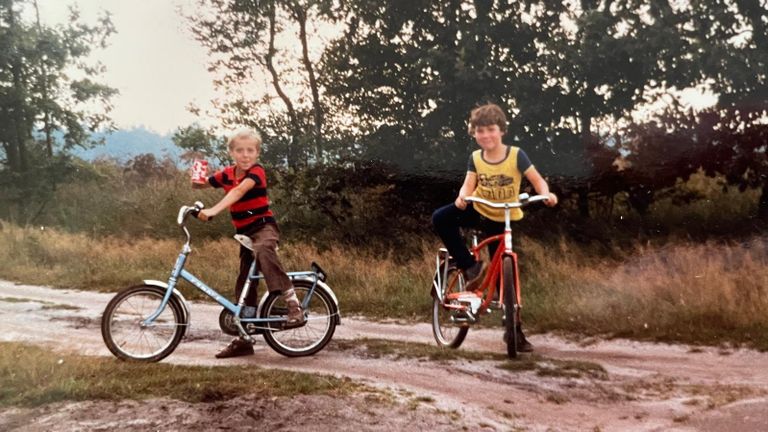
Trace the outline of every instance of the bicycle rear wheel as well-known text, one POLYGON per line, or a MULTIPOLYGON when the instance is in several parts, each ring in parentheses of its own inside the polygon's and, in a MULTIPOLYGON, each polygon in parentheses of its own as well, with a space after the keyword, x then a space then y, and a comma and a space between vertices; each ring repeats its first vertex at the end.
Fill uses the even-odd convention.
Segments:
POLYGON ((504 325, 505 328, 504 339, 507 345, 507 354, 509 358, 516 358, 518 341, 517 322, 516 316, 519 305, 517 303, 517 288, 515 285, 515 280, 514 265, 512 257, 504 255, 502 263, 504 298, 504 310, 505 314, 504 325))
POLYGON ((161 303, 165 293, 164 289, 148 285, 138 285, 121 290, 108 304, 102 316, 101 329, 103 339, 108 349, 119 359, 149 362, 159 361, 174 351, 183 336, 186 324, 182 308, 175 296, 171 297, 166 307, 151 325, 142 325, 143 321, 154 313, 161 303))
MULTIPOLYGON (((443 281, 442 275, 435 274, 433 281, 433 295, 432 326, 435 339, 439 346, 449 348, 458 348, 463 342, 466 337, 469 328, 467 323, 455 322, 457 311, 454 309, 448 308, 440 297, 440 292, 434 292, 439 287, 438 282, 442 280, 443 283, 442 292, 443 299, 448 294, 463 291, 465 286, 463 274, 459 271, 455 265, 449 264, 447 275, 443 281)), ((452 303, 458 305, 458 302, 454 300, 452 303)), ((442 262, 439 268, 443 268, 442 262)))
MULTIPOLYGON (((323 349, 333 336, 337 322, 338 311, 335 303, 325 291, 318 286, 314 291, 308 305, 304 310, 306 321, 302 326, 283 330, 283 322, 268 323, 263 335, 268 345, 277 352, 285 356, 294 357, 313 355, 323 349)), ((287 315, 288 307, 280 298, 281 292, 271 292, 265 301, 259 314, 260 318, 281 318, 287 315)), ((303 302, 312 285, 310 281, 294 281, 294 288, 300 302, 303 302)))

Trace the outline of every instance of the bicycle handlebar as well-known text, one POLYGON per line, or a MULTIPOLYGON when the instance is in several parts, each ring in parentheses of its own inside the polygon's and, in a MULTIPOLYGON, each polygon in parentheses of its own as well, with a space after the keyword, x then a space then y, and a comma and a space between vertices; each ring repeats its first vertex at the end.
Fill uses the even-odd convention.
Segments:
POLYGON ((467 201, 480 203, 493 208, 520 208, 535 202, 548 200, 550 196, 544 195, 539 195, 529 196, 525 193, 519 195, 519 202, 497 203, 486 200, 482 198, 471 196, 463 198, 467 201))
POLYGON ((182 206, 179 210, 177 217, 177 225, 183 226, 187 217, 191 214, 192 216, 197 217, 200 211, 206 207, 201 201, 197 201, 191 206, 182 206))
POLYGON ((184 233, 186 237, 186 241, 183 250, 188 253, 190 251, 189 247, 191 238, 189 231, 185 225, 186 218, 191 214, 196 217, 201 210, 205 208, 204 204, 200 201, 196 201, 192 206, 182 206, 179 210, 177 217, 177 223, 180 227, 184 233))

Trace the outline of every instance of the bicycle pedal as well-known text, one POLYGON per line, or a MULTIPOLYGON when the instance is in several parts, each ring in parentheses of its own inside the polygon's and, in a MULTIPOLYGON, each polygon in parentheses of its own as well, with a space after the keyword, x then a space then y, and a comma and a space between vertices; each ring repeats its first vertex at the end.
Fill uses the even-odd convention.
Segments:
POLYGON ((482 303, 482 299, 480 297, 472 296, 466 296, 458 299, 460 303, 464 303, 467 304, 468 309, 467 313, 471 315, 477 314, 482 303))

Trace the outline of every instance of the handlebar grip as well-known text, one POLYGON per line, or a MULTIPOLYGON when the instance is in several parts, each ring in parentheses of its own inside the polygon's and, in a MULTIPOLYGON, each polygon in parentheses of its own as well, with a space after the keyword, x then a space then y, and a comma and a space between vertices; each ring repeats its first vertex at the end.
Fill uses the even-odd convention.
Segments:
MULTIPOLYGON (((189 211, 189 214, 198 219, 199 214, 202 209, 194 208, 189 211)), ((211 221, 213 218, 213 216, 209 216, 207 220, 207 221, 211 221)))

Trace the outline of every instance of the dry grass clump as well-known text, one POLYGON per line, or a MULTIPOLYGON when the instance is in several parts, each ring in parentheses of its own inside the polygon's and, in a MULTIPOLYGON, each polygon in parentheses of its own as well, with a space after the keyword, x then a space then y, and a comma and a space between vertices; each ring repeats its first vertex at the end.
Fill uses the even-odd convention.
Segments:
MULTIPOLYGON (((178 240, 139 238, 128 240, 109 237, 93 238, 83 234, 74 234, 48 228, 44 230, 7 225, 0 233, 0 240, 6 247, 0 248, 0 277, 25 283, 101 291, 116 291, 122 288, 140 283, 143 279, 167 280, 183 241, 180 235, 178 240)), ((358 313, 376 317, 426 317, 430 306, 429 290, 431 278, 431 257, 399 264, 393 256, 379 256, 353 251, 337 246, 322 250, 304 244, 282 244, 278 253, 286 271, 309 271, 312 260, 318 262, 329 276, 329 283, 342 301, 342 313, 358 313)), ((230 237, 216 240, 192 240, 193 251, 187 263, 187 269, 224 295, 234 296, 234 287, 239 265, 239 244, 230 237)), ((180 288, 189 299, 208 298, 186 282, 180 282, 180 288)), ((260 292, 266 292, 263 282, 259 288, 260 292)))
POLYGON ((554 251, 535 246, 531 252, 539 266, 545 269, 534 279, 535 293, 526 305, 536 324, 543 327, 646 338, 704 343, 719 343, 725 341, 742 341, 768 349, 768 313, 768 243, 762 238, 740 244, 693 244, 683 243, 657 248, 645 246, 625 253, 623 259, 602 262, 582 256, 564 246, 560 248, 563 255, 556 257, 554 251))

